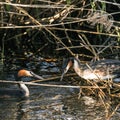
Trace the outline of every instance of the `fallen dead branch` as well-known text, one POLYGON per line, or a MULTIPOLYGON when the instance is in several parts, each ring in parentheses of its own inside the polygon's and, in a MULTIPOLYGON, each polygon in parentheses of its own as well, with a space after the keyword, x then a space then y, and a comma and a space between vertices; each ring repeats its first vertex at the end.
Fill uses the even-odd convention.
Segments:
POLYGON ((51 87, 58 87, 63 88, 61 87, 66 88, 92 88, 96 89, 99 88, 103 89, 106 87, 102 86, 98 86, 100 87, 94 86, 77 86, 67 85, 63 85, 49 84, 43 84, 30 82, 26 82, 20 81, 21 82, 15 81, 10 81, 4 80, 0 80, 1 83, 10 83, 14 84, 21 83, 22 84, 23 83, 24 84, 36 86, 40 86, 51 87))

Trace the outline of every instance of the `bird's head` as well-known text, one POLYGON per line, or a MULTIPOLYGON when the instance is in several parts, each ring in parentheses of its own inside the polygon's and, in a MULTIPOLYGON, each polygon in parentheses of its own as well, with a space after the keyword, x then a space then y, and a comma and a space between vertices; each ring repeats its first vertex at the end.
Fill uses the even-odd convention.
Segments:
POLYGON ((23 69, 21 70, 19 70, 17 76, 19 77, 17 78, 26 77, 32 77, 38 79, 44 79, 42 77, 34 73, 34 72, 23 69))
POLYGON ((63 61, 62 72, 61 79, 60 79, 62 82, 63 77, 72 66, 73 66, 74 62, 74 58, 72 57, 69 58, 63 61))

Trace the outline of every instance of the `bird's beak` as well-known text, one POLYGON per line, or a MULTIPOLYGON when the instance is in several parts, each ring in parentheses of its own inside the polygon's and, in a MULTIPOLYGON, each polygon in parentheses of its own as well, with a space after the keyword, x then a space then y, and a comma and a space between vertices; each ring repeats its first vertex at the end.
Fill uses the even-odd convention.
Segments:
POLYGON ((61 81, 62 81, 65 73, 62 73, 60 80, 61 81))
POLYGON ((70 60, 67 65, 63 70, 60 81, 62 81, 62 80, 64 76, 66 72, 67 74, 68 69, 69 70, 72 65, 72 61, 70 60))
POLYGON ((44 79, 44 78, 32 72, 30 72, 32 76, 33 77, 39 79, 44 79))

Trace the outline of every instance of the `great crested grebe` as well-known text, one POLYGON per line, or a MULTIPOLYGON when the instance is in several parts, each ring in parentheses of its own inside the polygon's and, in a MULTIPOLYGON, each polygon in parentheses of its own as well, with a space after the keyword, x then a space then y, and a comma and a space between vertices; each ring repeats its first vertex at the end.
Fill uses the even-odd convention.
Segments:
MULTIPOLYGON (((30 93, 28 87, 23 83, 18 83, 19 89, 15 90, 17 89, 2 89, 1 87, 0 92, 0 96, 3 97, 13 97, 11 96, 18 97, 28 97, 30 93)), ((26 70, 22 69, 23 70, 18 71, 17 77, 17 81, 21 81, 22 77, 31 77, 39 79, 43 79, 41 76, 37 75, 31 71, 26 70)))
POLYGON ((105 60, 100 60, 93 63, 93 62, 89 64, 84 64, 80 63, 79 59, 77 58, 79 57, 71 57, 64 62, 63 71, 61 78, 61 80, 62 80, 65 73, 67 73, 67 72, 72 65, 73 67, 73 68, 78 75, 82 78, 84 79, 95 80, 113 80, 113 82, 120 82, 120 61, 118 60, 107 59, 105 60))

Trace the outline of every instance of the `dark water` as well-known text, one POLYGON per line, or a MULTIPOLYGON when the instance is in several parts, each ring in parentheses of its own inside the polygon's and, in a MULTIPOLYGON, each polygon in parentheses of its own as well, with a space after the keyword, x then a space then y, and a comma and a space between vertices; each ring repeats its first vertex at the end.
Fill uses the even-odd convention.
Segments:
MULTIPOLYGON (((78 99, 78 95, 79 91, 78 89, 68 88, 47 87, 35 86, 28 86, 30 91, 30 96, 28 99, 14 98, 0 98, 0 120, 106 120, 104 106, 102 105, 97 101, 90 97, 85 96, 78 99)), ((56 67, 49 67, 49 70, 48 68, 44 66, 38 71, 37 72, 43 76, 46 77, 59 74, 60 72, 59 68, 55 66, 56 67)), ((1 73, 1 77, 0 79, 14 80, 14 73, 16 72, 3 72, 1 73)), ((111 119, 112 120, 120 120, 120 115, 118 111, 111 119)), ((3 85, 1 82, 1 87, 17 88, 17 86, 15 85, 9 84, 3 85)), ((46 82, 44 83, 57 84, 64 84, 64 82, 60 82, 59 80, 46 82)))

